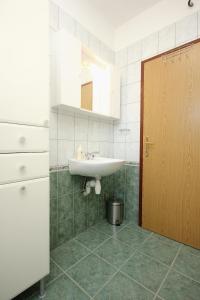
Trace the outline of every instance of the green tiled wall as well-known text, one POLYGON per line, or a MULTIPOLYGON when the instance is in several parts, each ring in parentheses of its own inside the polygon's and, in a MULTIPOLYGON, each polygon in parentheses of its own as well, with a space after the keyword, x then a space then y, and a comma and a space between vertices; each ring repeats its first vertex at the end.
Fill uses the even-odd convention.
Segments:
POLYGON ((82 193, 85 178, 80 176, 74 176, 70 175, 69 170, 65 169, 64 170, 50 171, 50 237, 51 249, 55 248, 84 230, 98 222, 100 220, 105 218, 105 201, 113 196, 113 175, 101 179, 102 189, 101 195, 96 195, 93 189, 90 195, 84 197, 82 193))
POLYGON ((138 223, 139 197, 139 165, 137 164, 128 164, 124 166, 123 167, 123 168, 113 175, 114 179, 114 195, 116 199, 121 199, 124 203, 124 207, 125 219, 138 223))
POLYGON ((139 165, 131 165, 126 165, 114 175, 102 178, 101 182, 102 190, 100 195, 95 194, 94 189, 89 196, 84 197, 82 193, 85 178, 80 176, 72 176, 67 169, 63 170, 53 171, 50 172, 50 232, 51 250, 84 230, 98 222, 100 220, 105 218, 105 203, 107 199, 115 197, 117 199, 123 200, 125 209, 125 219, 137 222, 138 214, 139 182, 139 165))

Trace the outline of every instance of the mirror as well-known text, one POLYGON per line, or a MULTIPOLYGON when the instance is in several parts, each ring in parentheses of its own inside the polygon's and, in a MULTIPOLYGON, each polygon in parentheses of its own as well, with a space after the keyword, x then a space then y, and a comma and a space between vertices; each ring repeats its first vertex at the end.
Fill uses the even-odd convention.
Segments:
POLYGON ((106 115, 109 115, 110 109, 110 100, 111 86, 110 82, 111 78, 110 65, 103 62, 98 58, 93 55, 88 49, 84 48, 82 50, 82 57, 81 80, 81 109, 87 110, 106 115))

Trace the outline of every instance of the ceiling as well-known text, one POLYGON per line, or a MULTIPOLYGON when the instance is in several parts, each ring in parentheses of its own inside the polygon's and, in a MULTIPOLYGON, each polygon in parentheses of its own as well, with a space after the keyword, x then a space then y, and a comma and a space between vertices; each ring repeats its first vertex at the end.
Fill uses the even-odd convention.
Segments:
POLYGON ((106 22, 108 22, 115 28, 121 26, 121 25, 150 7, 157 3, 161 1, 162 0, 89 0, 91 6, 102 14, 106 22))

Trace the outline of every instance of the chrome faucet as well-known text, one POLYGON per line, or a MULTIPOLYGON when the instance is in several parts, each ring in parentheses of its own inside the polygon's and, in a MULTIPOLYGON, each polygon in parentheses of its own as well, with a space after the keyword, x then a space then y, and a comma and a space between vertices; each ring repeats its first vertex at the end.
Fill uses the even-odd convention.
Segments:
POLYGON ((93 152, 87 152, 85 155, 86 160, 90 160, 94 159, 95 156, 99 154, 99 151, 95 151, 93 152))

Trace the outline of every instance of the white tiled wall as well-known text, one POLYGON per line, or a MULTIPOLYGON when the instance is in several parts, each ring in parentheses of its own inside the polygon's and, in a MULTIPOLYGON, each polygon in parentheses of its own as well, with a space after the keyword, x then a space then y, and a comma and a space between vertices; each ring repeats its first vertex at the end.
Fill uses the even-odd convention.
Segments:
POLYGON ((114 123, 114 156, 117 158, 121 158, 130 161, 139 161, 139 150, 140 128, 140 113, 141 73, 141 61, 143 60, 190 41, 200 36, 200 12, 186 17, 182 20, 163 29, 128 47, 123 49, 116 53, 116 62, 120 69, 121 73, 121 120, 114 123))
POLYGON ((100 152, 101 156, 109 157, 113 157, 113 122, 105 122, 104 120, 94 119, 88 117, 84 117, 74 113, 67 113, 63 114, 63 112, 51 111, 50 118, 50 166, 61 165, 68 165, 68 158, 73 158, 79 145, 81 145, 84 152, 91 152, 96 151, 100 152))
MULTIPOLYGON (((84 117, 74 113, 64 113, 61 111, 51 111, 50 116, 50 166, 61 165, 68 165, 68 159, 74 157, 78 146, 81 145, 84 151, 86 152, 99 151, 101 156, 113 157, 113 150, 114 144, 113 133, 113 122, 106 121, 95 118, 84 117)), ((93 35, 89 33, 86 29, 69 15, 52 2, 50 2, 50 55, 55 53, 54 33, 60 28, 64 28, 79 39, 80 39, 83 44, 91 49, 94 53, 110 63, 114 63, 115 57, 115 53, 93 35)))

